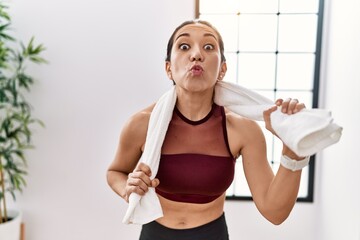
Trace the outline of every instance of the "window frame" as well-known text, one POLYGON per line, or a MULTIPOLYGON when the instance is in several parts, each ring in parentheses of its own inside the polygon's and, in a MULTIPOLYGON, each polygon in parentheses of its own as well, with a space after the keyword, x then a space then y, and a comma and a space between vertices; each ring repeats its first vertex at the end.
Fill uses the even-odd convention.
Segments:
MULTIPOLYGON (((314 55, 315 55, 314 72, 313 83, 313 87, 312 91, 313 95, 312 108, 318 108, 319 102, 320 80, 321 55, 322 39, 323 30, 324 8, 324 0, 319 0, 319 4, 317 16, 318 16, 317 21, 316 44, 314 55)), ((311 156, 308 169, 308 176, 307 197, 298 197, 296 202, 303 202, 314 203, 315 178, 315 172, 316 154, 311 156)), ((232 195, 227 195, 225 200, 234 200, 251 201, 254 199, 250 196, 232 195)), ((195 0, 195 19, 200 19, 200 0, 195 0)), ((242 164, 238 162, 237 164, 242 164)))

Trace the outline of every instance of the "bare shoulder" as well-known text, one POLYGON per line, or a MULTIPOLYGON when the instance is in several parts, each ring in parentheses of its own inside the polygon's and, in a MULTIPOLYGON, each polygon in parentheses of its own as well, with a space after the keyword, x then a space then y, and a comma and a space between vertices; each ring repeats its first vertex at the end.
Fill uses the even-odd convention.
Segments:
POLYGON ((141 140, 145 141, 148 125, 151 113, 155 105, 156 104, 153 104, 134 114, 129 118, 124 127, 123 130, 122 134, 127 136, 133 139, 134 140, 139 139, 143 139, 141 140))
POLYGON ((227 122, 227 127, 236 130, 243 131, 248 130, 252 131, 253 130, 260 129, 260 127, 256 121, 255 121, 239 115, 230 111, 227 109, 225 109, 226 118, 227 122))
POLYGON ((126 173, 133 171, 142 153, 146 138, 148 123, 150 118, 151 112, 154 106, 154 104, 136 113, 130 117, 123 127, 120 136, 118 147, 115 156, 114 160, 110 166, 109 169, 126 173))
POLYGON ((151 113, 155 105, 156 104, 153 104, 132 115, 129 119, 127 123, 128 127, 137 127, 140 125, 142 125, 148 122, 150 118, 151 113))
POLYGON ((235 157, 241 155, 241 150, 247 145, 252 143, 254 141, 263 139, 263 133, 258 123, 255 121, 239 115, 225 108, 226 119, 228 139, 231 150, 235 157))

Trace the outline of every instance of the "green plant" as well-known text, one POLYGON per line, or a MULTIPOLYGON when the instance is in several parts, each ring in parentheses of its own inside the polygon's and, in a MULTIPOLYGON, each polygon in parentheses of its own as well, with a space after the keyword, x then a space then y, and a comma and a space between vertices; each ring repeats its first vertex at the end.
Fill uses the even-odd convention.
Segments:
POLYGON ((26 66, 29 62, 38 64, 47 62, 39 54, 45 50, 42 44, 35 46, 33 37, 27 45, 18 42, 15 38, 8 34, 11 24, 11 19, 7 11, 8 7, 0 2, 0 223, 8 221, 6 201, 6 193, 10 193, 15 201, 15 191, 21 191, 26 184, 24 177, 27 173, 26 171, 27 167, 25 155, 25 151, 32 147, 31 142, 32 132, 31 125, 44 125, 41 121, 32 117, 31 107, 29 103, 25 98, 24 91, 29 91, 31 86, 34 82, 33 77, 26 73, 26 66))

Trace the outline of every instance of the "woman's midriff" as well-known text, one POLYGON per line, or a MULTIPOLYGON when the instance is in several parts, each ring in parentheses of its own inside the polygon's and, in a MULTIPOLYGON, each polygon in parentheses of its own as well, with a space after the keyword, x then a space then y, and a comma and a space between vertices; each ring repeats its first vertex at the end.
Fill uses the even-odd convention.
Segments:
POLYGON ((164 216, 156 220, 157 222, 166 227, 176 229, 185 229, 197 227, 203 225, 212 221, 220 217, 224 211, 225 193, 212 202, 203 204, 198 204, 172 201, 158 195, 162 208, 164 216))

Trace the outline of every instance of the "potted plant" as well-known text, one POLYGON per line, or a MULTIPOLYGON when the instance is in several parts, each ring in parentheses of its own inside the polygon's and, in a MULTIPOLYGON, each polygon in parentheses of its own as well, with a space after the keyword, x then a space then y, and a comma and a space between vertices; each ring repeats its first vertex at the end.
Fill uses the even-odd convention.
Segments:
POLYGON ((34 63, 38 64, 47 62, 39 55, 45 48, 41 45, 34 46, 34 39, 32 38, 27 45, 20 43, 13 37, 9 34, 11 23, 11 19, 7 11, 8 8, 0 0, 0 239, 19 239, 21 216, 21 211, 17 211, 9 210, 7 204, 7 195, 12 195, 13 199, 16 200, 15 195, 17 191, 21 192, 26 183, 24 176, 27 174, 26 167, 25 151, 33 146, 31 144, 32 131, 31 127, 34 125, 43 125, 41 121, 32 117, 31 106, 25 97, 25 91, 29 91, 31 86, 34 82, 34 78, 27 73, 25 68, 28 63, 34 63), (15 229, 18 233, 5 233, 11 229, 15 229))

